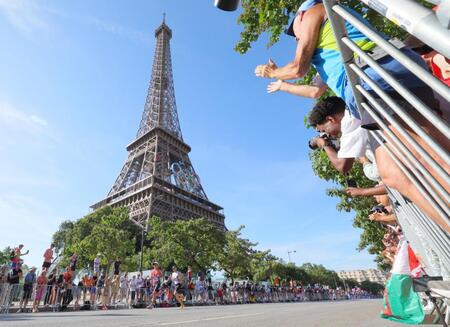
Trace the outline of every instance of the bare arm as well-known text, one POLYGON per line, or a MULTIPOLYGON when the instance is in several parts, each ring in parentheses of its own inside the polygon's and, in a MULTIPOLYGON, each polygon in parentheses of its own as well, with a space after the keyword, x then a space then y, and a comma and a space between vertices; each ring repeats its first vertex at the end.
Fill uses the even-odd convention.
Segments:
POLYGON ((354 158, 338 158, 336 150, 331 146, 327 145, 323 139, 324 138, 317 138, 317 145, 322 148, 326 153, 332 165, 341 173, 345 175, 352 168, 354 160, 354 158))
MULTIPOLYGON (((302 21, 295 22, 294 27, 294 33, 300 37, 300 41, 298 41, 294 60, 283 67, 275 68, 268 65, 260 65, 256 67, 255 72, 256 76, 285 80, 300 78, 304 76, 309 70, 312 56, 315 50, 321 25, 326 15, 323 5, 319 4, 308 10, 303 15, 302 21)), ((299 20, 298 16, 295 20, 299 20)))
POLYGON ((279 80, 269 84, 267 88, 269 94, 280 90, 289 93, 293 95, 317 99, 327 90, 328 86, 324 83, 316 85, 299 85, 287 82, 279 80))
POLYGON ((388 194, 384 185, 379 185, 374 187, 368 188, 356 188, 350 187, 346 189, 347 194, 353 197, 358 196, 368 196, 381 195, 388 194))
POLYGON ((368 218, 371 220, 372 220, 385 223, 395 223, 396 221, 395 215, 393 214, 386 215, 384 214, 374 213, 376 214, 370 215, 372 216, 368 218))

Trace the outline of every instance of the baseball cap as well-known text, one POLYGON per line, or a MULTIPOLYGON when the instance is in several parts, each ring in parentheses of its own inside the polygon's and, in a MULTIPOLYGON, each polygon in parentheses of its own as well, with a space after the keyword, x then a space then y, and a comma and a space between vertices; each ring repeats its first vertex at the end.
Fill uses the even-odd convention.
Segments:
POLYGON ((285 31, 286 34, 291 36, 295 37, 294 31, 293 28, 295 19, 299 13, 303 12, 309 9, 318 4, 322 3, 322 0, 307 0, 302 3, 297 11, 297 12, 292 20, 290 25, 289 26, 285 31))

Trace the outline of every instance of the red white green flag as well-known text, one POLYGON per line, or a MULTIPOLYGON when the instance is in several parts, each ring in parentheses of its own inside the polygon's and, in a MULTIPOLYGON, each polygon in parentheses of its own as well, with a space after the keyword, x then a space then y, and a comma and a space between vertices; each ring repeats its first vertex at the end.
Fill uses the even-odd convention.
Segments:
POLYGON ((403 239, 400 241, 389 279, 388 279, 384 293, 384 302, 381 317, 392 321, 410 324, 419 324, 423 322, 425 316, 422 303, 418 294, 413 291, 412 277, 419 277, 422 271, 422 268, 414 253, 410 247, 407 241, 403 239))

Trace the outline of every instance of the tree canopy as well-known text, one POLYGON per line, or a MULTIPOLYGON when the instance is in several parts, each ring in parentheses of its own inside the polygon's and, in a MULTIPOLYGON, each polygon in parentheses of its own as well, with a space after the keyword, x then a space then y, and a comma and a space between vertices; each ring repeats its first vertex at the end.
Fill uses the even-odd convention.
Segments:
POLYGON ((128 220, 128 211, 124 208, 118 208, 104 207, 74 222, 67 221, 62 223, 59 230, 54 233, 53 240, 58 246, 64 248, 62 265, 67 264, 70 257, 75 252, 78 256, 78 266, 83 267, 92 266, 92 263, 97 254, 101 254, 101 263, 107 270, 118 255, 118 257, 122 258, 123 266, 133 270, 136 268, 136 261, 133 255, 135 251, 136 236, 138 235, 137 228, 128 220))
POLYGON ((152 244, 147 250, 144 261, 149 266, 151 261, 156 260, 165 268, 170 268, 171 263, 183 268, 191 266, 196 270, 206 271, 217 267, 217 258, 219 254, 223 249, 225 242, 225 234, 214 225, 203 218, 186 220, 164 221, 154 216, 150 221, 150 229, 148 233, 148 239, 152 244))
POLYGON ((10 262, 10 255, 13 250, 9 245, 2 250, 0 252, 0 266, 6 264, 10 262))
MULTIPOLYGON (((241 0, 243 10, 241 14, 238 18, 238 24, 242 25, 243 29, 240 35, 240 39, 235 46, 235 50, 242 54, 246 53, 251 47, 252 43, 256 42, 263 33, 267 33, 269 39, 267 48, 278 42, 299 7, 305 0, 241 0)), ((405 32, 390 21, 380 16, 374 11, 363 6, 361 2, 356 0, 341 0, 341 4, 359 12, 366 19, 378 30, 392 37, 401 37, 405 36, 405 32)))

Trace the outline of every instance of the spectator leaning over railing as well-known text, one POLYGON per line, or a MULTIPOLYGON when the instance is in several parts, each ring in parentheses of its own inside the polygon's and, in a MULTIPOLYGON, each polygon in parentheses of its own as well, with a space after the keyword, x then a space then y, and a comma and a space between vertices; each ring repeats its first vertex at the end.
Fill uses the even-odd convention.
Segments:
MULTIPOLYGON (((368 134, 361 131, 361 126, 369 128, 378 128, 370 116, 360 117, 350 85, 347 80, 344 67, 330 23, 321 0, 306 0, 300 7, 287 33, 297 38, 297 46, 294 60, 283 67, 278 67, 271 61, 266 65, 258 65, 254 71, 257 76, 282 80, 301 78, 307 74, 312 64, 318 72, 320 79, 316 86, 299 86, 289 85, 286 91, 299 95, 310 97, 318 97, 326 91, 325 84, 338 96, 345 101, 348 110, 342 113, 339 118, 341 148, 338 156, 336 151, 331 152, 325 142, 319 142, 318 147, 324 147, 334 167, 344 174, 348 172, 352 166, 354 159, 363 156, 367 145, 368 134)), ((384 184, 395 189, 413 201, 420 209, 449 232, 450 227, 428 202, 413 184, 399 168, 383 147, 374 144, 376 158, 380 174, 384 184)), ((378 64, 401 84, 406 87, 430 108, 434 108, 436 103, 432 95, 432 90, 418 78, 392 57, 387 54, 378 60, 378 64)), ((447 150, 450 150, 450 141, 421 116, 406 101, 402 100, 392 87, 381 78, 371 67, 367 66, 363 70, 372 80, 393 97, 395 101, 405 108, 408 112, 426 132, 447 150)), ((345 23, 349 38, 365 51, 372 51, 378 46, 350 24, 345 23)), ((403 126, 410 134, 446 171, 450 172, 449 164, 441 158, 419 137, 407 126, 403 126)), ((418 64, 426 68, 424 61, 410 49, 402 48, 402 52, 418 64)), ((335 116, 322 116, 323 120, 315 124, 324 125, 318 128, 326 133, 329 127, 327 123, 336 123, 335 116)), ((446 189, 450 188, 424 161, 425 166, 446 189)), ((405 142, 407 147, 421 160, 421 156, 405 142)), ((372 92, 371 88, 363 83, 364 88, 372 92)), ((277 82, 282 89, 283 82, 277 82)), ((386 105, 380 100, 380 105, 386 105)), ((394 133, 398 133, 394 128, 394 133)))
MULTIPOLYGON (((375 152, 377 154, 384 153, 381 157, 377 155, 377 163, 382 180, 386 185, 396 189, 415 203, 421 209, 445 229, 449 230, 447 223, 438 215, 414 185, 390 158, 384 157, 385 150, 379 145, 375 152), (386 165, 386 160, 390 160, 390 164, 386 165), (387 174, 393 175, 387 177, 387 174), (395 177, 395 183, 392 182, 395 177)), ((345 104, 342 99, 333 96, 320 101, 315 105, 308 118, 309 124, 319 131, 325 133, 333 138, 338 138, 342 136, 342 129, 345 124, 343 121, 346 114, 345 104)), ((343 161, 352 165, 354 160, 353 158, 338 158, 338 151, 324 138, 316 138, 316 147, 323 148, 334 167, 339 167, 339 163, 343 161)), ((339 153, 342 151, 342 141, 341 146, 339 153)))

